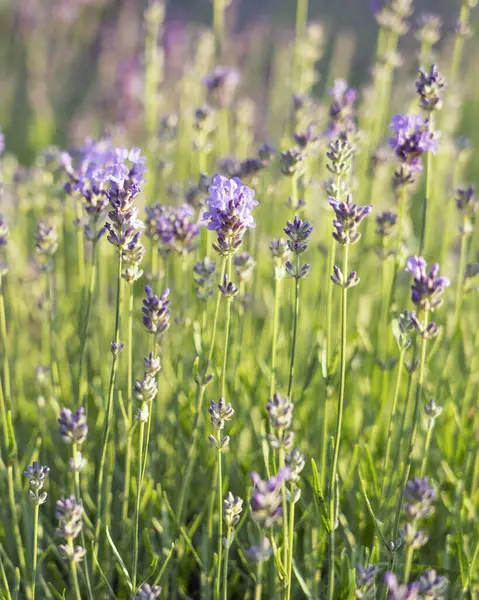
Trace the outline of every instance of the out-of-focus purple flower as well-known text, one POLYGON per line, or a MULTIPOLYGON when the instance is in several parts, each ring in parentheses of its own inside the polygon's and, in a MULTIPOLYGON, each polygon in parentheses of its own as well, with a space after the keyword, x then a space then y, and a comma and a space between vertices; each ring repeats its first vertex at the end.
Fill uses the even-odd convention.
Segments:
POLYGON ((199 233, 200 228, 194 208, 188 204, 183 204, 177 209, 171 209, 168 216, 166 214, 158 221, 159 228, 158 232, 161 238, 162 244, 168 245, 180 254, 185 255, 191 252, 195 249, 195 241, 199 233))
POLYGON ((203 82, 207 89, 209 100, 213 105, 222 108, 230 105, 240 80, 240 75, 238 70, 233 68, 222 66, 216 66, 214 70, 203 78, 203 82))
POLYGON ((78 502, 74 496, 59 499, 57 502, 55 516, 60 522, 60 523, 57 533, 68 540, 73 540, 78 536, 82 528, 83 506, 81 502, 78 502))
POLYGON ((442 305, 442 296, 446 288, 451 284, 447 277, 439 277, 439 266, 436 262, 432 267, 429 275, 426 270, 427 264, 423 257, 412 256, 407 262, 406 271, 413 274, 413 280, 411 296, 412 302, 421 310, 427 310, 434 311, 442 305))
POLYGON ((273 551, 269 538, 265 537, 262 540, 261 544, 251 546, 246 553, 249 559, 257 563, 266 561, 272 555, 273 551))
POLYGON ((216 231, 218 239, 213 246, 218 253, 224 256, 234 253, 238 250, 242 243, 243 236, 247 229, 255 227, 255 222, 251 211, 259 204, 254 198, 255 191, 244 184, 237 178, 230 179, 217 175, 208 190, 209 195, 207 199, 208 209, 203 215, 203 219, 208 220, 208 229, 216 231))
POLYGON ((45 257, 52 257, 58 249, 58 234, 55 226, 39 222, 37 225, 37 229, 35 237, 35 248, 37 252, 45 257))
POLYGON ((356 582, 355 597, 360 599, 375 598, 376 590, 375 580, 378 573, 378 567, 375 565, 369 565, 365 567, 360 564, 356 564, 355 570, 356 574, 356 582))
POLYGON ((165 289, 160 297, 156 296, 150 287, 146 285, 145 289, 146 297, 143 301, 143 305, 142 309, 143 315, 143 323, 148 332, 157 335, 165 332, 169 327, 169 322, 170 312, 168 296, 169 296, 169 289, 165 289))
POLYGON ((446 598, 448 583, 447 578, 438 575, 436 571, 432 569, 428 569, 420 577, 417 583, 419 584, 419 592, 422 597, 428 600, 443 600, 446 598))
POLYGON ((251 473, 251 479, 254 486, 250 500, 250 506, 253 518, 261 527, 268 528, 280 519, 282 514, 282 484, 289 479, 290 473, 288 469, 284 468, 279 471, 277 475, 272 477, 268 480, 262 480, 256 472, 251 473))
POLYGON ((80 445, 86 440, 88 433, 88 427, 84 408, 80 407, 73 413, 69 408, 61 408, 60 415, 58 420, 59 426, 59 432, 64 442, 69 443, 73 443, 80 445))
POLYGON ((233 262, 238 280, 241 282, 246 282, 250 281, 256 264, 255 260, 250 254, 246 252, 242 252, 234 257, 233 262))
POLYGON ((356 102, 358 95, 356 90, 349 87, 346 81, 342 79, 336 79, 329 93, 332 98, 332 102, 329 113, 330 121, 329 125, 324 135, 332 139, 336 139, 340 137, 348 137, 356 134, 356 126, 354 120, 354 103, 356 102))
POLYGON ((393 137, 389 138, 389 143, 395 154, 402 164, 407 166, 409 171, 413 173, 422 171, 421 156, 426 152, 436 153, 438 146, 437 138, 438 134, 431 130, 429 120, 425 119, 418 115, 403 115, 397 114, 393 118, 390 128, 394 133, 393 137))
POLYGON ((372 210, 373 205, 360 206, 352 202, 352 195, 348 193, 346 201, 339 201, 332 197, 329 198, 329 203, 335 212, 336 218, 333 223, 336 230, 332 235, 337 242, 343 245, 356 243, 360 239, 361 235, 357 229, 360 224, 372 210))
POLYGON ((161 586, 156 586, 158 585, 151 586, 147 583, 143 583, 138 590, 135 596, 134 595, 134 600, 156 600, 160 595, 162 590, 161 586))
POLYGON ((207 257, 196 263, 193 270, 195 276, 194 280, 197 287, 196 290, 197 297, 202 300, 206 300, 212 296, 214 292, 215 282, 214 278, 215 268, 215 263, 207 257))
POLYGON ((399 583, 395 574, 387 572, 384 577, 388 590, 388 600, 419 600, 419 584, 415 583, 409 584, 399 584, 399 583))
POLYGON ((8 242, 9 233, 9 229, 7 224, 2 215, 0 213, 0 248, 6 246, 8 242))
POLYGON ((436 490, 430 483, 428 477, 416 478, 407 482, 404 494, 408 501, 405 505, 404 508, 409 517, 416 520, 417 519, 425 518, 434 512, 434 508, 432 503, 436 500, 437 496, 436 490))

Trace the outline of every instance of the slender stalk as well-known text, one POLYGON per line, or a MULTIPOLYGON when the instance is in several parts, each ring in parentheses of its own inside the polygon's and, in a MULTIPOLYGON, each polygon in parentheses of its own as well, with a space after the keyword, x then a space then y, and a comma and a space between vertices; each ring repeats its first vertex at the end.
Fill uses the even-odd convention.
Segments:
POLYGON ((115 327, 114 336, 114 342, 117 346, 117 351, 113 352, 112 362, 105 420, 103 432, 102 448, 98 476, 98 484, 97 507, 98 511, 95 532, 95 557, 98 552, 104 497, 103 483, 108 444, 109 440, 112 423, 113 409, 113 401, 118 363, 118 346, 120 342, 120 317, 122 297, 122 273, 123 263, 121 254, 120 253, 118 263, 116 305, 115 327))
POLYGON ((128 362, 127 381, 127 416, 128 420, 127 424, 128 428, 127 440, 125 458, 125 467, 122 514, 122 520, 125 521, 128 516, 130 485, 131 471, 132 437, 133 411, 133 313, 134 295, 133 284, 129 285, 128 319, 127 364, 128 362))
MULTIPOLYGON (((77 248, 77 261, 79 284, 82 295, 85 287, 85 264, 84 241, 84 234, 83 227, 80 226, 76 228, 77 248)), ((82 216, 82 206, 79 200, 76 204, 76 216, 79 222, 81 222, 82 216)))
MULTIPOLYGON (((226 314, 225 337, 225 342, 223 352, 223 360, 221 382, 221 392, 220 396, 224 398, 226 393, 226 383, 227 361, 229 341, 230 328, 231 314, 231 301, 229 298, 227 301, 226 314)), ((231 279, 231 263, 232 259, 231 254, 228 259, 228 281, 232 280, 231 279)))
POLYGON ((291 500, 290 505, 289 516, 288 520, 289 528, 288 538, 289 542, 289 549, 286 568, 287 570, 287 577, 286 600, 290 600, 291 596, 292 584, 292 574, 293 552, 294 529, 295 507, 295 502, 291 500))
MULTIPOLYGON (((204 381, 208 373, 214 350, 220 304, 222 295, 218 290, 210 348, 205 366, 198 387, 196 406, 196 414, 195 423, 193 429, 191 444, 189 448, 188 455, 187 464, 179 497, 176 515, 179 523, 181 524, 185 505, 186 495, 196 459, 198 439, 199 437, 199 428, 206 385, 204 381)), ((227 258, 224 257, 220 281, 222 282, 226 271, 227 258)))
POLYGON ((275 276, 274 299, 273 328, 272 339, 271 373, 270 386, 270 397, 272 397, 275 391, 276 387, 277 342, 278 338, 278 327, 280 306, 281 284, 282 280, 276 277, 275 276))
POLYGON ((463 293, 464 279, 465 266, 467 253, 467 236, 462 230, 461 235, 460 254, 457 278, 455 301, 454 324, 454 332, 458 325, 463 293))
POLYGON ((33 554, 32 577, 32 596, 33 600, 35 600, 35 595, 37 572, 37 565, 38 543, 38 530, 39 508, 39 504, 34 504, 34 513, 33 520, 34 520, 33 527, 33 554))
MULTIPOLYGON (((421 342, 421 347, 419 371, 418 379, 416 387, 416 393, 412 427, 409 442, 408 452, 401 482, 395 516, 393 535, 393 539, 396 540, 398 535, 400 515, 403 501, 404 491, 409 477, 412 460, 412 455, 414 448, 417 434, 419 417, 419 410, 424 383, 426 355, 427 339, 423 336, 421 342)), ((428 310, 425 310, 424 323, 428 322, 428 310)))
POLYGON ((215 599, 219 600, 220 596, 221 580, 222 553, 223 543, 223 524, 222 511, 223 507, 222 484, 222 459, 221 436, 221 430, 217 430, 217 462, 218 466, 217 473, 218 478, 217 483, 218 518, 218 565, 215 586, 215 599))
MULTIPOLYGON (((12 523, 13 533, 17 549, 19 564, 20 568, 20 572, 26 574, 26 562, 23 542, 19 525, 17 510, 17 503, 15 497, 15 491, 13 471, 13 467, 10 463, 7 468, 8 486, 8 495, 12 519, 12 523)), ((27 597, 30 598, 31 596, 29 587, 27 590, 27 597)))
POLYGON ((225 38, 225 0, 213 0, 213 29, 215 34, 216 46, 216 56, 218 60, 221 56, 223 51, 224 40, 225 38))
MULTIPOLYGON (((336 525, 334 522, 335 502, 335 494, 334 494, 338 463, 342 428, 343 413, 346 369, 347 320, 347 288, 343 287, 342 292, 341 339, 341 345, 340 358, 341 362, 340 375, 340 384, 338 402, 338 409, 334 445, 333 456, 329 486, 329 513, 331 522, 330 545, 329 575, 328 594, 328 600, 334 600, 334 573, 335 569, 334 560, 335 529, 336 525)), ((348 273, 349 243, 344 246, 343 267, 343 273, 346 278, 348 273)))
POLYGON ((384 494, 385 484, 389 466, 389 458, 394 422, 396 414, 397 405, 403 370, 403 365, 405 349, 401 349, 399 357, 397 374, 392 406, 390 419, 387 437, 385 454, 383 466, 383 476, 381 490, 381 498, 385 498, 384 494))
MULTIPOLYGON (((145 424, 142 420, 140 424, 140 429, 138 439, 138 447, 137 451, 138 461, 138 468, 137 489, 135 509, 134 537, 133 542, 134 545, 133 550, 133 559, 132 578, 133 590, 136 591, 137 572, 138 564, 138 548, 139 542, 138 538, 139 530, 140 503, 141 497, 142 469, 143 459, 143 450, 144 440, 145 424)), ((145 402, 142 406, 142 412, 145 408, 145 402)))
POLYGON ((90 272, 90 277, 86 303, 86 307, 85 314, 83 318, 82 329, 82 333, 80 343, 80 349, 79 368, 77 390, 77 406, 82 406, 83 400, 86 394, 87 381, 84 377, 84 368, 86 349, 89 333, 90 320, 92 305, 96 282, 96 273, 97 269, 96 264, 97 246, 97 242, 93 242, 90 272))
POLYGON ((227 586, 228 580, 228 568, 229 554, 230 544, 229 542, 232 529, 228 526, 226 538, 228 541, 225 548, 224 562, 223 577, 223 588, 222 592, 223 600, 228 600, 227 586))
MULTIPOLYGON (((70 563, 71 569, 71 573, 74 591, 76 600, 82 600, 80 590, 78 579, 77 565, 74 559, 70 563)), ((74 547, 73 540, 74 539, 70 538, 68 543, 70 547, 72 552, 72 557, 74 554, 74 547)))
POLYGON ((435 421, 435 419, 430 418, 428 422, 428 427, 426 435, 425 443, 421 465, 420 474, 420 478, 424 477, 426 472, 429 455, 430 448, 435 421))
MULTIPOLYGON (((327 308, 327 328, 326 335, 328 375, 331 362, 332 340, 332 335, 331 331, 332 327, 332 312, 333 292, 334 284, 328 276, 327 308)), ((336 260, 336 250, 337 244, 332 236, 329 251, 329 256, 328 273, 332 273, 336 260)), ((337 200, 341 201, 341 176, 336 176, 336 192, 337 200)))
MULTIPOLYGON (((261 558, 257 563, 256 581, 255 586, 254 600, 262 600, 263 578, 263 572, 264 562, 261 558)), ((264 548, 263 547, 263 538, 261 538, 260 543, 260 549, 264 548)))
MULTIPOLYGON (((456 81, 462 57, 464 45, 464 37, 459 31, 456 35, 454 44, 449 76, 448 80, 453 85, 456 81)), ((466 25, 468 24, 470 10, 467 2, 462 2, 459 18, 459 23, 466 25)))
MULTIPOLYGON (((296 276, 295 283, 295 297, 294 310, 293 333, 291 352, 290 365, 288 389, 287 395, 291 401, 292 399, 293 380, 295 368, 295 361, 297 337, 298 323, 299 319, 300 287, 300 278, 296 276)), ((298 276, 300 271, 299 260, 299 255, 297 255, 297 270, 298 276)))
MULTIPOLYGON (((419 249, 419 254, 422 256, 426 241, 427 218, 428 206, 431 202, 432 188, 432 151, 427 151, 426 168, 426 191, 423 206, 422 225, 419 249)), ((431 112, 430 121, 430 128, 432 132, 434 128, 433 116, 431 112)))
POLYGON ((0 273, 0 339, 3 350, 3 363, 2 367, 3 375, 3 389, 4 401, 6 409, 7 410, 11 409, 11 396, 10 371, 8 353, 8 337, 6 323, 5 296, 3 279, 0 273))

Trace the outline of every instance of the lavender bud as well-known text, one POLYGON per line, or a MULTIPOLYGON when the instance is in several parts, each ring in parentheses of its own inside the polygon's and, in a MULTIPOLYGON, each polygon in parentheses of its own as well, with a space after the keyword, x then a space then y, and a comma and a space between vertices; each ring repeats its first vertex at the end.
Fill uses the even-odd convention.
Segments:
POLYGON ((55 516, 59 521, 59 525, 57 529, 57 534, 69 541, 74 540, 79 534, 82 528, 83 507, 81 502, 77 502, 74 496, 69 496, 71 497, 59 499, 56 504, 56 511, 55 516))
POLYGON ((422 531, 416 529, 412 524, 406 523, 403 528, 400 532, 401 537, 405 545, 412 548, 416 550, 422 547, 428 542, 428 538, 426 534, 422 531))
POLYGON ((36 244, 35 245, 36 251, 40 254, 46 257, 52 257, 58 249, 58 235, 55 226, 48 226, 44 223, 37 223, 37 229, 35 239, 36 244))
POLYGON ((240 282, 246 282, 250 281, 255 267, 256 263, 255 259, 247 252, 243 252, 235 256, 233 260, 237 277, 240 282))
POLYGON ((305 464, 305 459, 304 455, 300 452, 298 448, 294 448, 291 452, 287 453, 285 457, 285 465, 290 471, 290 480, 296 483, 300 479, 299 475, 304 468, 305 464))
POLYGON ((338 266, 334 265, 333 268, 333 275, 331 276, 330 277, 333 282, 337 285, 341 287, 343 287, 344 282, 343 275, 341 270, 338 266))
POLYGON ((137 409, 135 417, 136 421, 140 423, 146 423, 148 422, 149 414, 149 410, 148 405, 144 404, 142 407, 137 409))
POLYGON ((79 407, 73 414, 70 409, 62 408, 60 412, 60 416, 58 420, 59 426, 59 432, 64 442, 69 443, 75 443, 80 446, 86 439, 88 434, 88 426, 86 420, 85 411, 83 407, 79 407))
POLYGON ((86 464, 86 460, 83 457, 81 452, 80 451, 76 451, 74 455, 74 456, 69 459, 69 468, 71 472, 78 472, 82 471, 86 464))
POLYGON ((333 223, 336 230, 333 234, 333 238, 339 243, 343 245, 356 243, 362 235, 357 231, 360 224, 372 210, 372 205, 362 206, 357 205, 352 202, 352 195, 348 194, 346 201, 338 201, 334 198, 329 198, 329 203, 335 213, 336 218, 333 223))
POLYGON ((433 398, 431 398, 428 403, 427 402, 424 406, 424 411, 426 415, 427 416, 431 419, 434 420, 440 416, 443 410, 443 407, 437 404, 436 400, 433 398))
POLYGON ((225 274, 223 280, 223 285, 219 284, 218 287, 223 297, 227 300, 232 301, 237 294, 238 294, 239 290, 236 286, 232 281, 228 281, 228 276, 229 275, 225 274))
POLYGON ((330 143, 329 150, 326 155, 329 160, 326 166, 331 173, 337 177, 341 177, 345 175, 350 171, 354 152, 353 146, 345 140, 338 139, 330 143))
POLYGON ((382 211, 376 218, 376 226, 377 224, 376 233, 377 235, 383 237, 383 238, 391 236, 394 232, 397 221, 397 215, 390 211, 382 211))
POLYGON ((256 545, 252 546, 247 550, 246 554, 250 560, 257 563, 266 561, 271 555, 273 551, 269 538, 265 537, 262 540, 261 545, 256 545))
POLYGON ((113 355, 114 356, 118 356, 123 349, 124 348, 124 344, 120 342, 121 343, 115 343, 117 342, 113 341, 111 343, 111 351, 113 355))
POLYGON ((150 404, 154 400, 156 396, 158 391, 157 384, 155 376, 145 371, 142 381, 136 379, 135 383, 133 387, 133 392, 137 400, 143 404, 150 404))
POLYGON ((399 584, 397 577, 393 573, 387 572, 384 577, 388 590, 387 600, 414 600, 418 598, 419 584, 415 583, 409 584, 399 584))
POLYGON ((292 424, 294 406, 292 402, 286 397, 283 398, 280 394, 275 393, 272 399, 269 399, 266 405, 266 409, 268 413, 271 427, 275 429, 289 429, 292 424))
POLYGON ((437 496, 435 489, 429 482, 429 478, 426 477, 422 478, 416 478, 407 482, 404 494, 408 502, 403 506, 408 516, 413 519, 422 519, 432 514, 434 510, 432 503, 436 500, 437 496))
POLYGON ((281 152, 280 158, 281 166, 281 171, 283 175, 288 176, 294 176, 298 177, 303 174, 305 169, 304 162, 305 157, 301 150, 296 148, 292 148, 288 150, 281 152))
POLYGON ((450 284, 448 277, 439 277, 439 266, 437 263, 433 265, 429 274, 426 271, 427 264, 423 258, 414 256, 407 260, 406 271, 413 274, 412 294, 411 295, 412 302, 421 310, 434 311, 442 305, 442 296, 445 290, 450 284))
POLYGON ((222 66, 216 66, 212 72, 203 78, 203 83, 207 88, 209 102, 214 106, 220 108, 224 108, 230 105, 233 99, 234 94, 240 80, 240 73, 235 69, 222 66))
POLYGON ((211 423, 214 429, 218 430, 222 430, 224 428, 225 422, 230 421, 233 417, 235 412, 230 403, 227 404, 224 398, 220 398, 218 402, 212 400, 208 411, 211 416, 211 423))
POLYGON ((62 544, 58 546, 58 550, 62 559, 68 562, 72 562, 79 563, 83 559, 86 554, 86 550, 82 547, 78 545, 73 548, 69 546, 62 544))
POLYGON ((154 600, 160 596, 162 590, 161 586, 156 586, 158 585, 151 586, 147 583, 143 583, 138 590, 135 596, 134 595, 134 600, 154 600))
POLYGON ((234 528, 238 524, 243 507, 243 500, 238 497, 234 497, 231 492, 228 492, 225 499, 223 503, 223 518, 224 522, 228 528, 234 528))
POLYGON ((376 595, 376 587, 375 582, 378 572, 378 567, 375 565, 369 565, 364 568, 361 564, 357 564, 355 568, 356 581, 355 598, 366 600, 370 598, 373 599, 376 595))
POLYGON ((263 482, 257 473, 251 473, 253 488, 250 500, 250 507, 253 519, 258 523, 260 527, 269 528, 281 518, 282 512, 282 486, 284 482, 288 480, 290 474, 288 469, 281 469, 277 475, 263 482))
POLYGON ((446 79, 438 72, 436 65, 433 64, 430 69, 429 73, 427 73, 421 69, 419 69, 419 77, 416 83, 416 89, 420 99, 419 103, 422 109, 430 113, 433 111, 441 109, 443 104, 442 97, 442 92, 446 84, 446 79))
POLYGON ((289 239, 287 242, 289 250, 294 254, 298 255, 306 251, 308 244, 308 240, 313 230, 313 228, 308 221, 300 219, 299 217, 295 216, 293 222, 287 221, 284 231, 289 239))
POLYGON ((27 466, 23 475, 29 479, 29 485, 28 496, 31 502, 36 505, 41 505, 47 500, 47 493, 45 492, 39 493, 43 488, 45 480, 48 476, 51 468, 45 466, 41 466, 36 460, 31 465, 27 466))
POLYGON ((144 357, 144 366, 145 370, 150 376, 154 376, 160 372, 161 368, 161 362, 160 357, 154 357, 153 353, 149 353, 148 357, 144 357))
POLYGON ((195 275, 194 279, 196 286, 196 296, 202 300, 206 300, 212 296, 214 292, 215 282, 214 278, 215 270, 215 262, 206 257, 201 261, 197 262, 194 267, 193 271, 195 275))
POLYGON ((143 306, 142 310, 143 314, 143 324, 148 332, 157 335, 166 332, 169 327, 170 310, 168 297, 169 295, 169 289, 165 289, 160 297, 156 296, 153 292, 150 286, 145 286, 146 297, 143 301, 143 306))
POLYGON ((420 577, 418 581, 419 587, 419 593, 425 598, 432 600, 442 600, 446 597, 448 585, 447 579, 437 574, 435 570, 431 569, 427 569, 420 577))
POLYGON ((416 39, 422 43, 432 46, 438 42, 440 38, 440 32, 443 22, 439 15, 427 13, 422 13, 419 17, 418 23, 419 29, 416 34, 416 39))

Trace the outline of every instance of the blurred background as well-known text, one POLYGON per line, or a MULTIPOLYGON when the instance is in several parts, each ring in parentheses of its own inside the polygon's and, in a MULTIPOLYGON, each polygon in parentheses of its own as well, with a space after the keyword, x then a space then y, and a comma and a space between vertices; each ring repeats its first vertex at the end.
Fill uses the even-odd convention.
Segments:
MULTIPOLYGON (((28 163, 40 148, 53 144, 66 146, 89 135, 99 135, 120 129, 133 142, 141 132, 144 52, 145 38, 143 14, 148 4, 145 0, 0 0, 0 128, 4 131, 9 150, 28 163)), ((222 63, 239 65, 243 72, 243 92, 254 99, 260 95, 268 85, 281 49, 293 39, 296 3, 291 0, 232 0, 227 13, 228 43, 222 63)), ((333 67, 335 76, 348 77, 351 84, 360 87, 367 82, 375 48, 377 28, 372 9, 381 0, 310 0, 309 21, 319 23, 320 58, 317 64, 318 80, 313 92, 318 95, 326 91, 333 67)), ((212 23, 210 0, 171 0, 164 5, 164 22, 158 34, 158 44, 164 51, 164 81, 179 81, 187 74, 201 49, 202 32, 212 23)), ((442 45, 447 44, 453 33, 459 8, 454 0, 417 0, 410 31, 402 40, 401 53, 417 54, 419 46, 414 34, 414 24, 422 13, 434 12, 442 18, 442 45)), ((176 105, 174 94, 164 99, 163 111, 176 105)))

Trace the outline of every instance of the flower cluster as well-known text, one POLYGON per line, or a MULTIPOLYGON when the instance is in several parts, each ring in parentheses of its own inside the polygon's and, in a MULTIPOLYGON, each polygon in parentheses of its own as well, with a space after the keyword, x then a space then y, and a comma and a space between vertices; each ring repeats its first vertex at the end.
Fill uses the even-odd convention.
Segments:
POLYGON ((412 256, 407 262, 406 271, 413 274, 413 280, 411 298, 416 307, 421 311, 435 311, 443 304, 442 296, 446 288, 451 284, 447 277, 439 277, 439 265, 435 263, 428 274, 426 270, 427 264, 423 257, 412 256))
POLYGON ((230 105, 233 99, 234 93, 240 81, 240 74, 236 69, 222 66, 216 66, 212 72, 203 78, 203 82, 206 87, 208 95, 208 99, 211 104, 219 108, 224 108, 230 105))
POLYGON ((349 87, 346 81, 342 79, 336 79, 333 85, 329 92, 332 98, 332 102, 329 112, 330 121, 327 129, 325 135, 333 140, 338 138, 347 139, 353 137, 356 132, 356 126, 354 120, 354 103, 356 102, 358 95, 356 90, 349 87))
POLYGON ((215 282, 214 276, 216 267, 214 262, 206 256, 203 260, 196 263, 193 269, 194 275, 194 281, 196 285, 196 296, 202 300, 206 300, 212 296, 214 292, 215 282))
POLYGON ((269 399, 266 405, 266 409, 268 413, 271 430, 275 432, 268 435, 268 439, 271 446, 275 449, 283 449, 287 451, 291 450, 293 446, 294 432, 290 431, 293 421, 293 415, 294 405, 287 397, 283 397, 279 394, 275 392, 273 398, 269 399))
POLYGON ((135 383, 133 387, 133 392, 136 398, 141 404, 141 408, 137 409, 137 413, 136 417, 139 422, 147 422, 149 417, 149 406, 156 397, 158 390, 156 376, 161 369, 161 362, 159 357, 155 357, 152 352, 146 357, 144 359, 144 375, 142 380, 136 379, 135 383))
POLYGON ((476 195, 476 186, 471 185, 466 188, 462 187, 457 187, 455 200, 457 209, 462 214, 463 222, 459 229, 462 235, 466 235, 472 233, 474 228, 474 217, 479 205, 476 195))
POLYGON ((194 208, 189 204, 184 204, 176 208, 158 203, 146 208, 147 216, 147 232, 154 242, 161 244, 163 252, 168 252, 171 248, 181 255, 187 255, 195 249, 195 242, 200 229, 194 208))
POLYGON ((282 174, 286 176, 291 176, 299 177, 304 173, 305 167, 305 153, 300 149, 294 147, 282 152, 280 156, 281 170, 282 174))
MULTIPOLYGON (((223 430, 226 422, 231 420, 233 417, 235 412, 230 403, 226 403, 225 398, 220 398, 218 402, 212 400, 208 409, 210 416, 212 426, 219 437, 219 432, 223 430)), ((230 440, 229 436, 225 436, 222 440, 216 439, 213 435, 209 435, 208 438, 212 446, 220 450, 228 445, 230 440)))
POLYGON ((385 580, 388 590, 387 600, 445 600, 447 592, 448 583, 447 579, 437 574, 435 570, 431 569, 427 569, 415 582, 408 584, 400 584, 395 574, 388 572, 385 575, 385 580))
POLYGON ((422 167, 421 158, 424 153, 429 152, 436 153, 438 145, 437 140, 437 134, 431 129, 429 120, 425 119, 418 115, 402 115, 398 114, 394 116, 390 127, 393 131, 394 135, 389 138, 389 143, 400 163, 399 167, 395 173, 395 181, 397 185, 404 185, 413 183, 415 174, 422 171, 422 167))
POLYGON ((373 205, 360 206, 353 203, 351 194, 348 194, 346 201, 339 201, 332 197, 329 198, 329 203, 335 213, 335 219, 333 223, 336 230, 333 234, 333 237, 340 245, 353 244, 360 240, 361 235, 358 231, 358 227, 372 210, 373 205))
POLYGON ((220 284, 218 284, 218 288, 223 297, 227 300, 232 301, 239 292, 239 288, 235 285, 233 281, 229 280, 228 275, 225 273, 223 277, 223 282, 220 284))
POLYGON ((78 536, 82 529, 83 507, 82 502, 77 502, 74 496, 60 499, 56 504, 56 517, 59 521, 59 525, 57 529, 57 535, 63 537, 67 543, 58 547, 58 549, 62 558, 71 562, 80 562, 87 552, 82 546, 73 546, 73 542, 78 536))
MULTIPOLYGON (((329 145, 329 149, 326 155, 329 161, 326 165, 327 169, 336 177, 342 177, 348 173, 351 169, 354 152, 354 147, 346 140, 339 139, 332 141, 329 145)), ((340 189, 335 191, 339 194, 342 190, 340 189)))
POLYGON ((416 39, 423 44, 430 46, 432 46, 438 42, 441 36, 441 29, 443 22, 440 16, 432 13, 423 13, 419 15, 418 22, 418 29, 416 33, 416 39))
POLYGON ((251 478, 253 485, 252 494, 250 500, 250 507, 253 519, 258 523, 260 527, 269 528, 281 518, 282 514, 282 489, 283 483, 289 479, 290 474, 288 469, 285 468, 279 471, 277 475, 272 477, 268 480, 262 480, 256 472, 251 473, 251 478))
POLYGON ((419 76, 416 85, 416 90, 420 98, 419 104, 422 109, 429 113, 436 111, 441 109, 443 105, 442 92, 446 85, 445 79, 438 70, 436 64, 431 66, 429 73, 419 68, 419 76))
POLYGON ((284 231, 288 237, 287 243, 289 251, 296 256, 295 264, 288 260, 285 264, 286 271, 292 278, 298 279, 306 277, 310 270, 310 265, 306 263, 300 267, 299 260, 299 255, 305 252, 308 247, 308 241, 313 229, 313 228, 307 220, 303 220, 296 216, 293 221, 287 221, 284 231))
POLYGON ((407 483, 405 491, 405 496, 408 501, 405 505, 404 508, 408 516, 413 519, 421 519, 430 515, 434 512, 434 508, 432 504, 437 498, 437 494, 435 489, 430 483, 428 477, 421 478, 415 478, 407 483))
POLYGON ((77 445, 81 445, 86 440, 88 433, 88 427, 84 408, 80 407, 73 413, 69 408, 62 408, 58 419, 59 427, 59 432, 64 442, 68 444, 74 443, 77 445))
POLYGON ((203 215, 203 219, 208 221, 208 229, 217 232, 217 242, 213 244, 213 248, 222 256, 227 256, 236 252, 242 244, 243 237, 247 229, 255 227, 252 211, 259 204, 254 198, 254 190, 242 184, 240 180, 236 178, 230 179, 217 175, 213 180, 208 190, 209 195, 207 199, 208 209, 203 215))
POLYGON ((160 297, 156 296, 153 292, 150 286, 145 286, 146 298, 143 299, 143 305, 142 309, 143 315, 143 324, 148 332, 156 335, 164 333, 169 327, 170 310, 168 297, 169 295, 169 288, 165 289, 160 297))
POLYGON ((270 252, 274 262, 274 275, 275 279, 279 281, 283 279, 286 271, 283 263, 283 259, 289 254, 288 240, 282 238, 272 239, 269 245, 270 252))
POLYGON ((406 20, 412 13, 413 9, 413 0, 392 0, 389 2, 383 2, 379 0, 371 0, 371 5, 377 22, 380 27, 399 36, 404 35, 409 30, 406 20))
POLYGON ((138 590, 135 596, 134 595, 134 600, 155 600, 160 596, 162 588, 157 585, 151 586, 147 583, 143 583, 138 590))
POLYGON ((58 249, 58 234, 55 226, 39 222, 37 228, 35 238, 35 248, 38 253, 47 259, 52 257, 58 249))
POLYGON ((375 580, 378 573, 378 567, 375 565, 369 565, 365 567, 358 563, 355 568, 356 580, 356 587, 354 591, 355 598, 363 600, 371 600, 376 597, 376 587, 375 580))
POLYGON ((434 420, 438 418, 441 414, 443 410, 443 407, 437 404, 436 400, 432 397, 424 406, 424 413, 429 419, 434 420))
POLYGON ((237 278, 241 282, 250 282, 256 263, 255 259, 247 252, 242 252, 234 257, 233 262, 237 278))
POLYGON ((46 466, 42 466, 36 460, 30 465, 28 466, 24 472, 24 476, 28 478, 29 484, 28 496, 31 502, 35 505, 40 505, 46 502, 48 492, 42 491, 45 481, 49 474, 50 468, 46 466))
POLYGON ((230 547, 234 539, 234 530, 240 519, 240 516, 243 509, 243 500, 239 497, 234 497, 232 493, 229 490, 223 503, 223 520, 227 528, 228 536, 223 538, 223 545, 228 548, 230 547))

